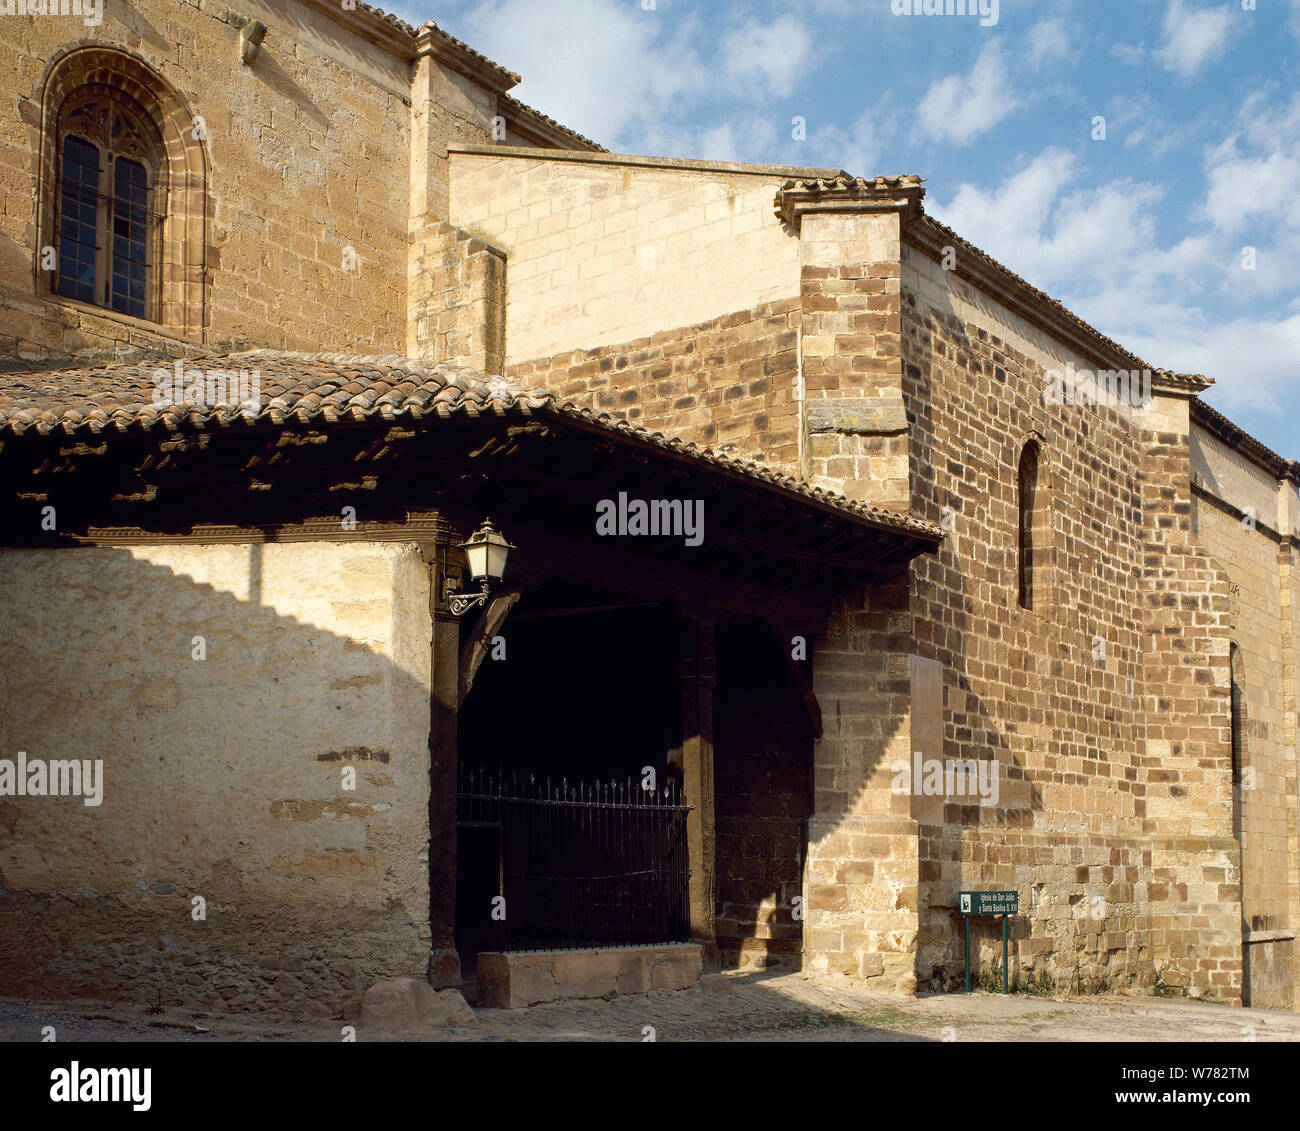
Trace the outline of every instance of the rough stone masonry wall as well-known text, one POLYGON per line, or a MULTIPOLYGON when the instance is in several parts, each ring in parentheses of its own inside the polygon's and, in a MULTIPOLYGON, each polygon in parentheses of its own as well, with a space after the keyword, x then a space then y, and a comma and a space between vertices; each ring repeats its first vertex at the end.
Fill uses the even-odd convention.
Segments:
POLYGON ((412 86, 408 283, 410 298, 406 351, 431 363, 447 362, 470 366, 496 376, 504 371, 505 258, 498 249, 449 223, 450 164, 449 145, 484 143, 491 138, 500 107, 497 95, 429 55, 416 63, 412 86))
POLYGON ((298 542, 266 545, 193 545, 0 552, 0 759, 103 759, 103 804, 88 808, 76 797, 0 797, 0 994, 38 997, 103 996, 213 1009, 290 1009, 311 1015, 340 1016, 343 1000, 386 976, 427 974, 430 935, 428 922, 429 662, 428 572, 413 545, 298 542), (204 637, 206 659, 193 660, 195 636, 204 637), (355 791, 344 789, 343 768, 355 769, 355 791), (194 897, 206 900, 206 919, 194 918, 194 897))
POLYGON ((1295 852, 1297 797, 1296 746, 1286 676, 1294 677, 1288 584, 1293 551, 1284 534, 1290 516, 1279 512, 1279 482, 1213 436, 1193 428, 1193 457, 1199 480, 1214 497, 1193 495, 1193 527, 1197 542, 1225 569, 1234 586, 1229 619, 1230 640, 1239 648, 1245 712, 1242 765, 1245 776, 1240 792, 1242 900, 1246 962, 1245 991, 1253 1007, 1294 1008, 1297 982, 1296 912, 1300 897, 1300 873, 1295 852))
POLYGON ((446 223, 436 225, 422 263, 429 293, 416 320, 416 353, 435 363, 449 362, 474 368, 485 374, 501 376, 504 372, 505 257, 500 251, 446 223), (433 246, 440 241, 444 250, 433 266, 433 246))
MULTIPOLYGON (((42 82, 53 60, 76 45, 109 46, 129 52, 160 74, 204 122, 210 214, 206 218, 207 344, 218 349, 256 347, 403 352, 406 334, 408 171, 410 160, 410 84, 407 61, 348 30, 329 14, 296 2, 267 4, 246 0, 238 15, 223 6, 171 0, 137 0, 130 4, 105 3, 103 23, 87 28, 81 17, 0 18, 5 110, 0 116, 0 352, 7 366, 59 359, 124 359, 156 353, 193 354, 196 345, 148 322, 48 296, 33 275, 42 82), (259 18, 270 28, 252 67, 239 61, 239 24, 243 18, 259 18), (344 269, 345 247, 356 251, 356 270, 344 269)), ((198 195, 191 193, 198 215, 204 210, 198 195)))
POLYGON ((507 377, 517 388, 549 388, 569 402, 717 450, 750 457, 791 474, 797 470, 799 449, 799 407, 797 403, 799 300, 787 299, 624 343, 562 353, 508 366, 507 377))
MULTIPOLYGON (((957 892, 963 888, 1016 889, 1022 912, 1013 922, 1013 978, 1084 989, 1152 983, 1156 975, 1146 907, 1152 895, 1151 850, 1139 835, 1145 810, 1141 665, 1145 641, 1139 591, 1144 545, 1136 469, 1142 453, 1135 425, 1114 407, 1045 405, 1042 374, 1068 362, 1097 369, 906 243, 903 248, 903 354, 907 408, 912 424, 913 512, 950 528, 940 552, 913 563, 913 608, 917 653, 943 666, 943 758, 997 761, 1000 793, 995 807, 925 800, 920 838, 920 940, 916 954, 918 980, 936 989, 956 986, 963 970, 957 892), (1049 542, 1036 570, 1039 596, 1034 609, 1021 609, 1017 600, 1017 464, 1022 445, 1033 435, 1041 442, 1040 480, 1049 542)), ((975 924, 979 972, 1000 968, 1000 940, 993 920, 975 924)))

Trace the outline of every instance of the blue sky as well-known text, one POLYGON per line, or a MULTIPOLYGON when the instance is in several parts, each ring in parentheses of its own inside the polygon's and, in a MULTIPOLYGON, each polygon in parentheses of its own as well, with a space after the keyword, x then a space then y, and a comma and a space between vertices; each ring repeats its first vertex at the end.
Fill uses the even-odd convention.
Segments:
POLYGON ((1296 414, 1300 407, 1300 0, 998 0, 995 21, 977 16, 895 14, 924 0, 390 0, 382 6, 417 25, 428 18, 524 78, 513 95, 615 151, 840 167, 858 175, 918 173, 927 179, 927 210, 1153 365, 1212 376, 1219 383, 1204 398, 1285 457, 1300 458, 1296 414), (795 140, 794 117, 805 119, 806 138, 795 140))

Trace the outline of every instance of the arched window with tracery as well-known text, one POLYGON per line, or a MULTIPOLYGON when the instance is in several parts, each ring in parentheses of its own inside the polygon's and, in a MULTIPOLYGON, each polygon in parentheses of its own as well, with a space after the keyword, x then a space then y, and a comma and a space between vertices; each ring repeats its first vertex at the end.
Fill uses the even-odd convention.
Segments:
POLYGON ((165 198, 163 148, 159 132, 144 109, 108 87, 98 84, 78 89, 61 106, 57 131, 59 170, 55 192, 57 243, 55 293, 157 322, 159 253, 162 216, 154 207, 165 198))
POLYGON ((179 93, 159 73, 136 56, 116 48, 83 45, 52 60, 41 94, 40 193, 38 202, 37 293, 83 303, 154 323, 167 332, 201 342, 207 322, 206 293, 209 263, 215 262, 215 250, 208 247, 208 219, 213 213, 202 124, 179 93))

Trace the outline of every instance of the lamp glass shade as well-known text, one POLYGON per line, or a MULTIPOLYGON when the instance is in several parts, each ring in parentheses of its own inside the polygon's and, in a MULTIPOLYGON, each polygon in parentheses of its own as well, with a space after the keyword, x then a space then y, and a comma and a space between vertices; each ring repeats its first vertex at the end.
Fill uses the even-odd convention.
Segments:
POLYGON ((462 545, 467 555, 471 577, 475 580, 489 579, 497 582, 503 578, 509 551, 512 547, 488 520, 462 545))

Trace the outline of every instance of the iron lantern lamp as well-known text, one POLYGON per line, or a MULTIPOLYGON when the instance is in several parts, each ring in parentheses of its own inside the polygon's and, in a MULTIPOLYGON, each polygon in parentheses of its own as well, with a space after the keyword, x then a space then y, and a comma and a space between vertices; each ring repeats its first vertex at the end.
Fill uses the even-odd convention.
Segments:
POLYGON ((472 580, 480 582, 480 588, 477 592, 447 593, 448 606, 453 615, 460 616, 473 607, 484 604, 493 586, 502 580, 510 550, 514 548, 500 533, 489 519, 485 519, 481 526, 459 547, 465 551, 472 580))

